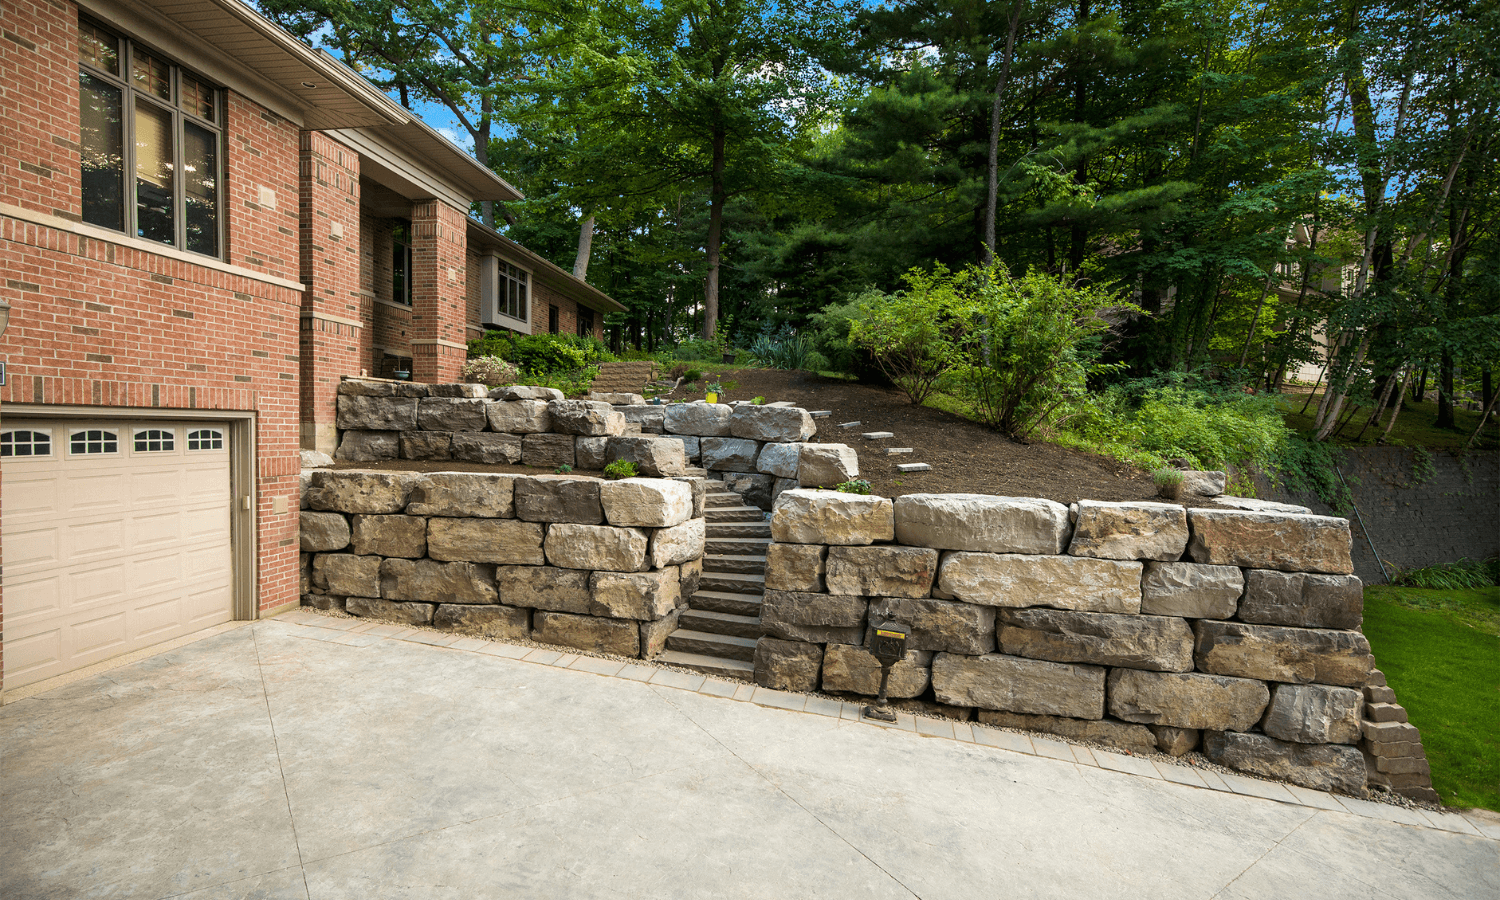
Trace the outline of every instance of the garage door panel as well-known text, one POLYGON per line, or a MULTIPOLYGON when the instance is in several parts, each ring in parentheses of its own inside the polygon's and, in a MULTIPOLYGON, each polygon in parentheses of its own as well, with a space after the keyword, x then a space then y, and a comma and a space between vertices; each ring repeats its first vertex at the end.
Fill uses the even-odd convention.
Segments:
MULTIPOLYGON (((229 451, 187 452, 185 436, 196 425, 142 426, 153 429, 173 428, 176 447, 171 451, 134 450, 135 429, 119 419, 52 428, 55 452, 49 457, 3 457, 3 536, 6 567, 5 602, 5 688, 14 688, 233 619, 234 604, 229 451), (69 453, 67 435, 82 428, 118 433, 122 453, 69 453)), ((24 423, 6 419, 3 430, 26 428, 24 423)))

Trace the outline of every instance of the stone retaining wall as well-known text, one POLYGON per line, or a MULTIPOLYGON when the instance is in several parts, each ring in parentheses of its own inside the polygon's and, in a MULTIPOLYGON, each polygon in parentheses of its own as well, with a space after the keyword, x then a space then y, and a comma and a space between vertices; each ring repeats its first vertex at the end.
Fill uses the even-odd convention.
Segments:
POLYGON ((952 716, 1089 740, 1130 750, 1181 754, 1196 747, 1221 765, 1314 788, 1357 792, 1367 784, 1366 759, 1357 746, 1372 660, 1361 626, 1363 586, 1351 567, 1349 522, 1334 517, 1191 508, 1168 504, 1080 502, 1070 508, 1048 500, 969 495, 912 495, 891 499, 798 489, 780 495, 773 516, 761 621, 769 635, 758 642, 756 683, 779 689, 874 696, 881 672, 867 645, 872 627, 890 620, 912 629, 906 657, 891 669, 889 696, 952 716))
POLYGON ((602 480, 585 476, 454 473, 408 473, 320 470, 305 474, 300 532, 302 593, 304 605, 503 639, 528 639, 578 649, 646 659, 659 654, 700 577, 705 540, 704 478, 602 480))
POLYGON ((484 464, 517 464, 552 469, 565 465, 584 470, 598 470, 617 458, 634 461, 642 475, 669 477, 684 475, 690 462, 719 475, 750 504, 769 510, 779 492, 795 486, 833 486, 858 475, 857 454, 845 444, 809 443, 817 428, 807 410, 790 407, 694 403, 613 405, 602 401, 564 399, 559 390, 511 385, 488 391, 478 384, 432 385, 396 382, 348 380, 339 385, 337 426, 342 432, 336 458, 364 462, 388 459, 451 460, 484 464))

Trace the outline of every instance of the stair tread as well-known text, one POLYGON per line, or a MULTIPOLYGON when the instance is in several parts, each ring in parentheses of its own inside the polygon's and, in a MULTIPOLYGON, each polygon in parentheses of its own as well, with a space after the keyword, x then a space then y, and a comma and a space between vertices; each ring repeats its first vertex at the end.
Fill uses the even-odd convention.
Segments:
POLYGON ((683 615, 731 624, 744 625, 759 624, 759 617, 750 616, 707 610, 694 610, 690 609, 685 611, 683 615))
POLYGON ((753 648, 757 643, 756 639, 746 638, 729 635, 679 628, 668 637, 669 643, 672 638, 680 638, 707 643, 721 643, 726 645, 744 648, 753 648))
POLYGON ((717 559, 739 561, 766 561, 766 554, 736 554, 714 553, 705 553, 702 558, 706 561, 713 559, 717 559))
POLYGON ((709 599, 732 600, 739 602, 753 602, 759 605, 763 595, 759 593, 746 593, 709 589, 696 591, 690 599, 704 598, 709 599))
POLYGON ((748 682, 753 678, 754 666, 751 662, 709 656, 672 650, 667 650, 655 658, 657 662, 714 674, 720 674, 748 682))
MULTIPOLYGON (((759 583, 763 585, 765 580, 764 574, 757 574, 747 573, 714 571, 713 574, 716 579, 727 579, 734 582, 759 583)), ((705 569, 703 574, 707 575, 709 570, 705 569)))

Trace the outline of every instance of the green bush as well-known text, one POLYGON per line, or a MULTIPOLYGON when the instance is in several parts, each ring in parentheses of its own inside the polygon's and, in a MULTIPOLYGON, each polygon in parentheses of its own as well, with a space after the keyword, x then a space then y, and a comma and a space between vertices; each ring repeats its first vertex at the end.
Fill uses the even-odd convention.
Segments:
POLYGON ((466 383, 481 383, 493 388, 499 386, 517 383, 520 376, 519 370, 512 364, 496 356, 483 356, 467 359, 461 371, 461 376, 466 383))
POLYGON ((869 481, 864 479, 852 479, 839 484, 836 489, 839 492, 863 495, 869 495, 871 492, 871 486, 869 481))
POLYGON ((953 278, 944 267, 938 266, 931 275, 915 269, 902 276, 908 289, 889 294, 873 290, 855 298, 857 313, 851 318, 848 332, 850 344, 868 351, 884 374, 916 405, 922 404, 937 388, 943 377, 965 363, 963 340, 962 301, 953 278))
POLYGON ((1464 557, 1456 562, 1425 567, 1400 570, 1391 579, 1392 585, 1451 590, 1470 589, 1500 585, 1500 558, 1492 558, 1480 563, 1464 557))
POLYGON ((830 364, 827 358, 816 350, 812 339, 805 335, 793 333, 790 328, 784 327, 777 332, 764 331, 752 342, 748 352, 757 365, 767 368, 787 370, 820 371, 826 369, 830 364))
POLYGON ((469 343, 469 357, 486 356, 497 356, 515 365, 527 378, 573 371, 614 359, 603 342, 596 338, 565 334, 553 334, 513 335, 506 332, 490 331, 469 343))
POLYGON ((607 464, 603 470, 604 477, 611 480, 618 480, 638 476, 638 467, 636 463, 626 460, 618 459, 607 464))

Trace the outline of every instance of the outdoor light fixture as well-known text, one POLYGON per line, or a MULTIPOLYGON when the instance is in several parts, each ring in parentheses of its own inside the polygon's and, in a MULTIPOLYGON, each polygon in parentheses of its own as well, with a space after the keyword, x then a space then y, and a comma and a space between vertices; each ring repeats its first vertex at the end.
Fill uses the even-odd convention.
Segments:
POLYGON ((871 648, 871 651, 881 666, 881 678, 876 704, 864 706, 863 713, 865 717, 887 722, 896 722, 896 716, 894 712, 887 708, 887 690, 889 677, 892 666, 904 657, 907 641, 910 635, 909 629, 897 623, 889 622, 876 625, 871 648))

